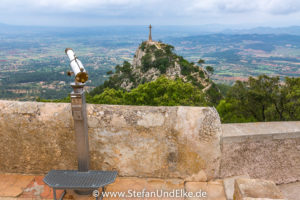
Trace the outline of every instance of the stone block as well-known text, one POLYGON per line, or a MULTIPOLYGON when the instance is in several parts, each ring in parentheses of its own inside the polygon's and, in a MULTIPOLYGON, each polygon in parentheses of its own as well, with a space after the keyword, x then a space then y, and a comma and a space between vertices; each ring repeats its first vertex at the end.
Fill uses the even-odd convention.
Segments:
POLYGON ((281 192, 276 186, 274 182, 266 180, 258 179, 236 179, 235 181, 234 196, 233 200, 285 200, 281 192))
POLYGON ((0 198, 3 197, 16 197, 22 194, 23 190, 31 183, 34 178, 35 177, 30 175, 12 174, 0 174, 0 198))
MULTIPOLYGON (((44 176, 35 176, 33 180, 31 182, 23 191, 23 193, 18 197, 23 200, 24 198, 39 199, 53 199, 53 189, 51 188, 43 182, 43 180, 44 176)), ((63 192, 63 190, 58 190, 56 192, 58 198, 63 192)), ((68 199, 66 198, 65 198, 63 199, 68 199)))
POLYGON ((112 200, 123 199, 132 199, 131 195, 135 195, 133 193, 134 191, 139 192, 143 190, 146 186, 147 182, 146 179, 137 178, 131 177, 127 178, 117 178, 113 184, 108 185, 106 191, 112 193, 112 192, 118 194, 122 195, 123 196, 109 197, 104 198, 107 199, 112 200))
POLYGON ((241 176, 236 176, 224 178, 223 180, 225 192, 227 200, 233 200, 234 188, 235 179, 246 178, 250 178, 249 175, 239 175, 241 176))
POLYGON ((201 182, 186 182, 185 184, 185 188, 186 192, 192 192, 190 193, 194 196, 193 197, 189 197, 185 199, 192 200, 204 199, 207 200, 226 200, 226 198, 224 190, 223 181, 218 180, 220 181, 201 182), (200 196, 198 195, 201 193, 202 193, 200 196), (205 195, 205 196, 202 195, 206 194, 205 195))
MULTIPOLYGON (((150 200, 159 199, 163 200, 170 199, 176 199, 174 198, 163 194, 162 192, 165 192, 169 194, 174 190, 184 190, 184 181, 180 179, 167 179, 145 178, 139 178, 131 177, 125 178, 121 177, 117 178, 115 182, 107 186, 107 192, 115 192, 124 195, 123 197, 108 197, 103 199, 108 199, 112 200, 117 199, 146 199, 150 200), (156 194, 150 194, 151 192, 156 194)), ((178 200, 183 200, 184 198, 179 197, 178 200)))

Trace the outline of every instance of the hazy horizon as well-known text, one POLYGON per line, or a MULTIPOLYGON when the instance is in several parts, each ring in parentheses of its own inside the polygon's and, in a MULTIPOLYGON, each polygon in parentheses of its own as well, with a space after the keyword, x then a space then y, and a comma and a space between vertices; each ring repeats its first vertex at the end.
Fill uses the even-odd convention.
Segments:
MULTIPOLYGON (((218 23, 210 24, 180 24, 176 25, 172 24, 168 24, 162 25, 150 23, 152 26, 157 27, 217 27, 225 29, 236 29, 234 30, 243 29, 264 28, 283 28, 296 27, 300 27, 300 24, 294 25, 277 25, 279 26, 273 25, 268 25, 242 24, 216 24, 218 23)), ((40 28, 47 27, 51 27, 56 28, 54 27, 63 28, 95 28, 100 27, 98 28, 105 27, 147 27, 150 25, 148 24, 134 24, 136 25, 128 24, 116 24, 106 25, 102 24, 76 26, 68 25, 57 25, 49 24, 43 25, 23 24, 13 24, 7 23, 0 21, 0 25, 10 26, 29 27, 42 27, 40 28)))

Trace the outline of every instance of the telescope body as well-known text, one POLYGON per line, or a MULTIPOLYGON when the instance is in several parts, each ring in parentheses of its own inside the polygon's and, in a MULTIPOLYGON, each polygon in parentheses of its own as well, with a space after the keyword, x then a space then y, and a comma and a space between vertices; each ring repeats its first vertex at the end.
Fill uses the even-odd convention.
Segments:
POLYGON ((70 48, 66 48, 65 52, 69 58, 70 60, 70 67, 71 67, 73 72, 75 76, 75 82, 85 83, 88 79, 88 75, 83 65, 79 59, 75 56, 74 51, 70 48))

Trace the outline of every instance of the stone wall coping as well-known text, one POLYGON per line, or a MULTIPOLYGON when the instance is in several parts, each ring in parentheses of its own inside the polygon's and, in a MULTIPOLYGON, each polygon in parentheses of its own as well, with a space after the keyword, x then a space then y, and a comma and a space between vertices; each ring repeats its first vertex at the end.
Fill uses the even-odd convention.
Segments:
POLYGON ((246 123, 242 123, 222 124, 221 126, 223 135, 223 139, 228 140, 250 139, 261 138, 279 139, 296 138, 300 137, 300 121, 289 121, 287 122, 264 122, 246 123))
MULTIPOLYGON (((86 103, 88 109, 91 106, 98 106, 115 107, 121 107, 125 108, 130 107, 141 108, 139 107, 148 108, 166 108, 164 107, 171 108, 177 108, 181 107, 192 108, 212 108, 214 107, 204 106, 167 106, 160 106, 142 105, 124 105, 106 104, 94 104, 86 103)), ((6 103, 10 104, 10 103, 15 105, 16 103, 21 104, 27 103, 28 104, 49 104, 58 104, 67 105, 71 105, 70 103, 60 102, 44 102, 28 101, 10 100, 8 100, 0 99, 0 103, 6 103)))

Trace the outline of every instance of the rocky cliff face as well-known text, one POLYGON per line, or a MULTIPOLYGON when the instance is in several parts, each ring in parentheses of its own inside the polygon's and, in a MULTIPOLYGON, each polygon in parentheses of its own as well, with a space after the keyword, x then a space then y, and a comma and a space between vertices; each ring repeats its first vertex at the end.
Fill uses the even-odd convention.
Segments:
POLYGON ((128 91, 136 87, 140 84, 153 81, 162 75, 164 75, 168 78, 172 79, 181 78, 185 82, 189 82, 196 86, 205 91, 210 87, 211 83, 209 80, 209 77, 206 71, 201 67, 189 62, 182 57, 177 55, 173 52, 174 48, 173 46, 160 42, 152 41, 145 41, 137 49, 132 63, 124 62, 122 66, 118 65, 116 67, 116 71, 110 78, 105 85, 114 88, 122 88, 128 91))

